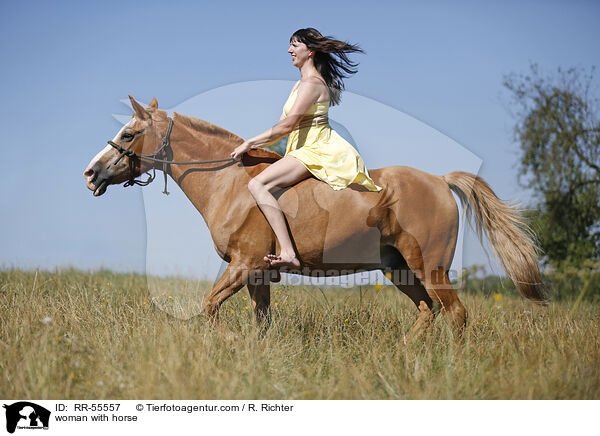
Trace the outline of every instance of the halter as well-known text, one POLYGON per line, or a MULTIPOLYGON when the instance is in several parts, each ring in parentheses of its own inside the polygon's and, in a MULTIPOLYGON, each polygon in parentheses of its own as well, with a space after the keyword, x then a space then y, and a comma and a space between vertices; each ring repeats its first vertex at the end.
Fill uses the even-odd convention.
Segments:
POLYGON ((128 148, 124 148, 118 144, 110 140, 106 142, 117 150, 120 154, 113 163, 114 166, 125 156, 129 157, 130 176, 129 180, 125 182, 124 187, 136 185, 145 186, 151 183, 155 178, 156 163, 162 163, 162 169, 164 176, 164 189, 163 194, 169 195, 167 188, 167 178, 168 166, 172 164, 179 165, 204 164, 235 161, 233 158, 229 158, 216 160, 196 161, 185 161, 181 162, 168 160, 168 154, 173 154, 170 144, 170 136, 173 126, 173 122, 172 118, 168 117, 169 122, 168 127, 160 148, 150 155, 138 153, 128 148), (152 162, 152 176, 147 170, 148 179, 144 181, 134 178, 136 166, 142 160, 152 162))

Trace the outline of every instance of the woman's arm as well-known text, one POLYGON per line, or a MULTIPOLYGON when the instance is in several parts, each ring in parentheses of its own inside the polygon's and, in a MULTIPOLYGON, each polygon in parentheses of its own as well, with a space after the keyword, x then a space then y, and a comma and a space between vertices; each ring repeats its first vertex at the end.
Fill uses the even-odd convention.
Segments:
POLYGON ((304 115, 319 97, 322 91, 323 85, 318 79, 312 78, 308 80, 301 80, 298 86, 298 95, 287 117, 282 114, 278 123, 268 130, 246 141, 238 147, 231 155, 235 160, 250 149, 265 147, 271 145, 287 135, 299 124, 304 115))

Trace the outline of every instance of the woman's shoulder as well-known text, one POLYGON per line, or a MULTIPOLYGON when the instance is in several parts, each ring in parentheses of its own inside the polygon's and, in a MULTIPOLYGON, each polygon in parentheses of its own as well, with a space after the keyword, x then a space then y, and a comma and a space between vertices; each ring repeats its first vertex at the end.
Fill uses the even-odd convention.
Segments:
POLYGON ((291 94, 292 93, 298 90, 301 85, 305 86, 318 85, 322 85, 323 83, 321 80, 315 77, 310 77, 306 78, 302 78, 296 82, 292 88, 291 94))
POLYGON ((327 86, 327 85, 324 79, 319 76, 311 76, 307 77, 304 77, 299 80, 298 79, 297 86, 301 83, 310 84, 323 85, 327 86))

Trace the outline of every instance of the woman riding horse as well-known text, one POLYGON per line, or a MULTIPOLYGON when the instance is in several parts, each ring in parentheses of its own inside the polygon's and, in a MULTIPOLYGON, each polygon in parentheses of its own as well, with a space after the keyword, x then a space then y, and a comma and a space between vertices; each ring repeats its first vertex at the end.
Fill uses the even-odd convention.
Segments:
POLYGON ((312 175, 328 184, 335 190, 343 189, 352 183, 360 184, 370 191, 378 191, 382 189, 372 181, 362 159, 356 149, 328 125, 328 107, 339 103, 341 91, 345 88, 342 79, 345 73, 354 74, 356 65, 347 58, 346 53, 363 51, 355 45, 323 36, 314 28, 298 29, 291 37, 289 51, 294 65, 300 70, 301 78, 294 86, 284 106, 280 120, 274 127, 244 142, 231 153, 232 158, 240 160, 242 154, 251 149, 268 146, 289 135, 285 156, 269 166, 248 183, 248 188, 273 230, 280 244, 281 250, 280 255, 269 254, 263 259, 273 266, 287 266, 299 268, 300 262, 296 255, 281 209, 273 194, 277 190, 293 185, 312 175))

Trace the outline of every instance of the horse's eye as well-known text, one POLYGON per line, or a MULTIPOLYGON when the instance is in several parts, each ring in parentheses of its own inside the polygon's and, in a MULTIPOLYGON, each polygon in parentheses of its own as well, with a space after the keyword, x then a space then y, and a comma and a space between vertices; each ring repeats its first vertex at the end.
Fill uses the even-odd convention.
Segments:
POLYGON ((121 137, 122 140, 128 142, 132 140, 134 136, 135 135, 133 135, 129 133, 123 133, 121 137))

